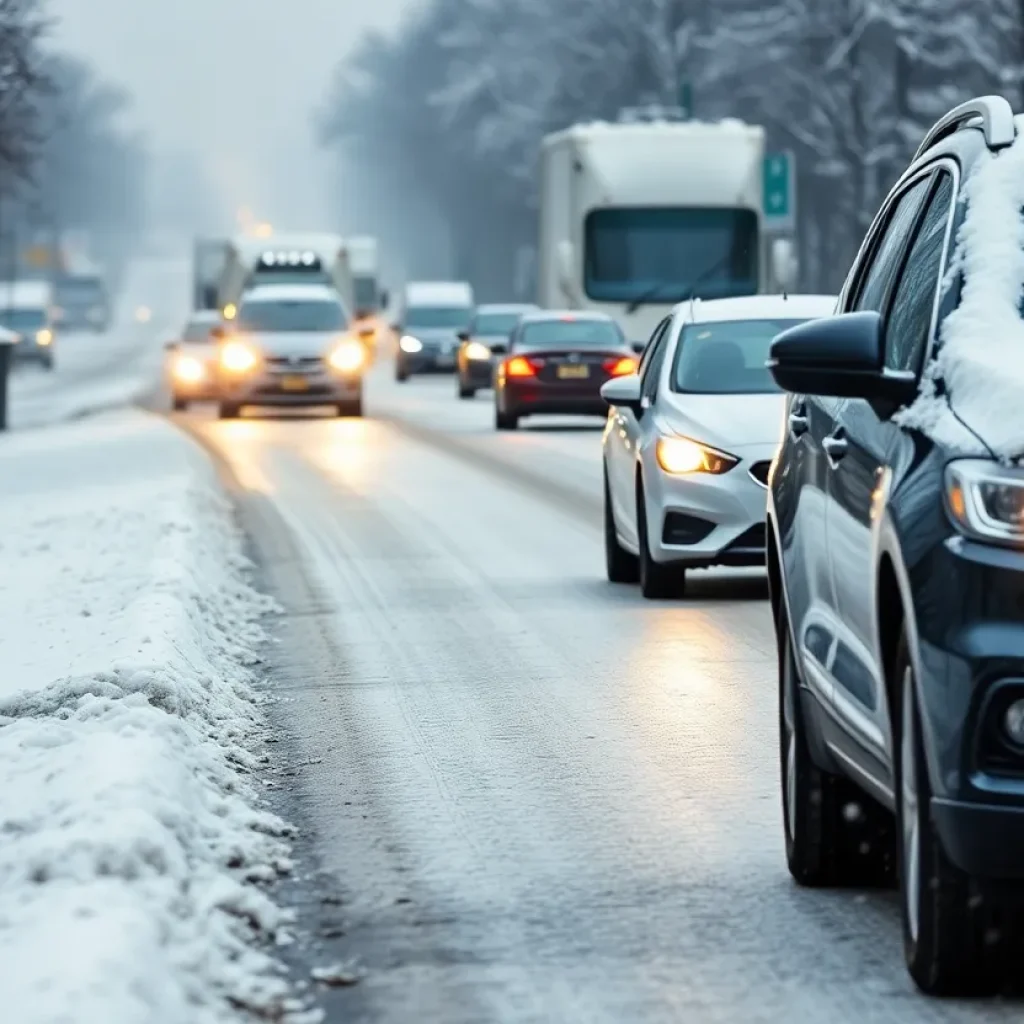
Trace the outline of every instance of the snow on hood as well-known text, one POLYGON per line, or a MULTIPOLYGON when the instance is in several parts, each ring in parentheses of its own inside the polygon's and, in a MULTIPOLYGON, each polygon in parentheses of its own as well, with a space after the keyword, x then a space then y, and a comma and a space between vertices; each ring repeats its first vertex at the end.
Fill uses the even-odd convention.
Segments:
POLYGON ((965 453, 987 455, 986 445, 1001 460, 1024 456, 1024 323, 1019 309, 1024 287, 1024 119, 1017 117, 1017 140, 1003 151, 983 155, 962 188, 967 202, 966 217, 959 231, 944 289, 950 286, 958 269, 963 269, 963 286, 960 304, 942 323, 937 356, 925 371, 921 396, 895 419, 902 426, 919 430, 939 443, 965 453), (936 395, 935 380, 944 380, 949 400, 936 395))
POLYGON ((786 397, 781 394, 740 394, 736 395, 686 394, 671 393, 665 414, 666 425, 679 434, 719 447, 725 448, 756 444, 778 443, 786 397))

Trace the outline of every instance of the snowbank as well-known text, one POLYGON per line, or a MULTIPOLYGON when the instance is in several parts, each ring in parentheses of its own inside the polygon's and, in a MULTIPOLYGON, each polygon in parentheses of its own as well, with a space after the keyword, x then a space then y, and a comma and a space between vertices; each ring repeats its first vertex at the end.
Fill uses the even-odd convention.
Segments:
POLYGON ((273 1008, 285 998, 285 982, 258 940, 275 935, 283 917, 253 879, 287 870, 286 825, 259 807, 248 744, 263 726, 250 687, 265 601, 245 583, 245 561, 211 468, 203 454, 163 420, 128 411, 0 441, 0 919, 0 985, 4 1020, 25 1024, 73 1022, 202 1024, 239 1019, 237 1007, 273 1008))
POLYGON ((998 457, 1006 459, 1024 455, 1024 418, 1019 414, 1024 390, 1024 323, 1020 310, 1024 281, 1024 118, 1017 117, 1018 138, 1009 148, 982 157, 963 186, 968 203, 967 214, 956 239, 952 267, 963 269, 964 282, 960 305, 942 324, 939 354, 928 369, 921 397, 898 417, 900 424, 918 429, 942 443, 966 453, 985 455, 990 450, 998 457), (949 399, 935 396, 934 380, 944 379, 949 399))

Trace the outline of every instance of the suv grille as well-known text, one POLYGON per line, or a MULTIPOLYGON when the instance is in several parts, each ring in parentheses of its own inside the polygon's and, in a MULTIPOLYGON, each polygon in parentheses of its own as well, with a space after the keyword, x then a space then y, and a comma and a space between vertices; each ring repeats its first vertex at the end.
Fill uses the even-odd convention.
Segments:
POLYGON ((306 356, 304 357, 267 357, 265 361, 268 369, 277 372, 292 372, 301 373, 317 370, 322 366, 323 360, 318 356, 306 356))
POLYGON ((755 481, 763 486, 767 487, 768 483, 768 478, 771 462, 766 460, 754 463, 749 470, 749 474, 755 481))

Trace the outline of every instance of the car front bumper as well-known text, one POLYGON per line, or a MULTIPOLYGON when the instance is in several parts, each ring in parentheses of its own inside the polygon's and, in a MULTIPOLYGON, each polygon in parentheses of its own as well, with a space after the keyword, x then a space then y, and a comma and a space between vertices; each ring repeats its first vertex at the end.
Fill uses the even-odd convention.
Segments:
POLYGON ((652 558, 659 563, 673 563, 696 568, 716 565, 761 566, 765 564, 767 489, 751 472, 753 466, 767 467, 777 446, 772 443, 737 448, 732 451, 741 461, 726 473, 718 475, 705 474, 670 475, 659 467, 654 452, 645 453, 644 478, 648 536, 652 558))
POLYGON ((261 370, 245 376, 221 376, 217 385, 218 396, 221 401, 244 405, 273 406, 306 406, 327 405, 358 399, 362 392, 362 374, 337 374, 323 370, 301 373, 280 373, 261 370))

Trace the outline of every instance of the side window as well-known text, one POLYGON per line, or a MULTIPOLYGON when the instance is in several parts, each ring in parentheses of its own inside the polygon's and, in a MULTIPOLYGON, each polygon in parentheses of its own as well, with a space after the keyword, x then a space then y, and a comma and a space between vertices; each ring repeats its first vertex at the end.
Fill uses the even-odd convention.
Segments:
POLYGON ((856 300, 848 309, 854 310, 870 310, 880 312, 884 309, 887 297, 899 271, 902 256, 914 226, 919 208, 932 180, 930 176, 925 176, 907 191, 898 201, 884 229, 884 233, 867 259, 866 267, 861 279, 856 300))
POLYGON ((660 322, 656 327, 646 345, 642 354, 637 372, 643 378, 646 372, 646 368, 650 363, 671 322, 671 316, 660 322))
POLYGON ((652 404, 655 400, 662 369, 669 346, 669 340, 672 334, 671 319, 667 319, 664 324, 659 336, 655 341, 651 357, 642 373, 641 382, 641 400, 646 400, 646 404, 652 404))
POLYGON ((885 365, 891 369, 918 372, 926 349, 936 293, 940 278, 943 246, 953 195, 952 175, 942 172, 937 187, 924 214, 892 301, 886 328, 886 348, 885 365))

